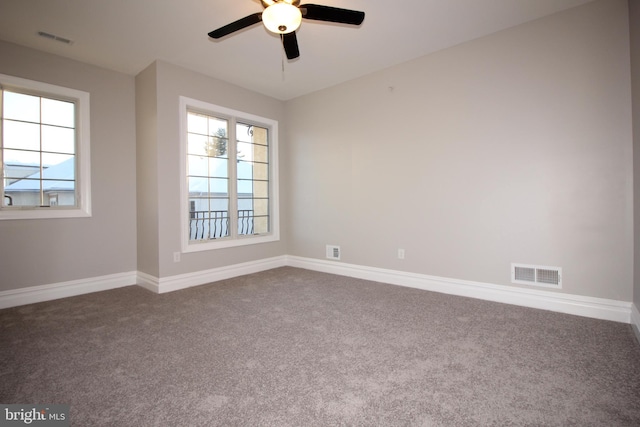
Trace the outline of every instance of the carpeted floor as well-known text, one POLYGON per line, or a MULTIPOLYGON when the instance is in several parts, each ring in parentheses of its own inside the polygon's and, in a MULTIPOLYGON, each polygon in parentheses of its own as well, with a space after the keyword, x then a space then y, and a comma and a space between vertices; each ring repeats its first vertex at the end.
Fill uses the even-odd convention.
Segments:
POLYGON ((0 311, 0 403, 70 404, 72 426, 299 426, 369 425, 386 426, 640 426, 640 347, 629 325, 446 295, 286 267, 158 296, 136 286, 0 311))

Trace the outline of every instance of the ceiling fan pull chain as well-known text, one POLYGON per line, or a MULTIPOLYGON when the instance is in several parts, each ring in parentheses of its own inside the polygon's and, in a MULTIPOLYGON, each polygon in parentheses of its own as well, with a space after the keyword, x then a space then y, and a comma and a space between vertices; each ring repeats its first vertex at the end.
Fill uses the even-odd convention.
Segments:
MULTIPOLYGON (((281 51, 281 72, 282 82, 285 82, 285 52, 283 48, 281 51)), ((280 36, 281 40, 285 37, 281 34, 280 36)))

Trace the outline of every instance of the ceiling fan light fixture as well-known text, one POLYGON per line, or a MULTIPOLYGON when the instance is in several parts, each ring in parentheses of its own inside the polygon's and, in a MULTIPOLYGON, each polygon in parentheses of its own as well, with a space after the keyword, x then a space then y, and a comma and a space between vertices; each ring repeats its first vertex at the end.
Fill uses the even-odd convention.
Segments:
POLYGON ((262 20, 267 30, 277 34, 287 34, 296 30, 300 25, 302 18, 302 14, 299 8, 289 3, 283 2, 276 2, 265 9, 262 14, 262 20))

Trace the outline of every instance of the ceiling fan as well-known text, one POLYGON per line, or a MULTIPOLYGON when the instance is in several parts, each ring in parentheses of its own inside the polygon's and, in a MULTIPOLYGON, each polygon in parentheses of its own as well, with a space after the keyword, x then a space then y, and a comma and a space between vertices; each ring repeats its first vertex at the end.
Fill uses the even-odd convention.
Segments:
POLYGON ((286 55, 289 60, 299 57, 299 50, 295 31, 300 25, 302 18, 314 20, 354 25, 359 25, 364 21, 365 12, 313 4, 300 5, 300 0, 260 0, 265 10, 261 12, 255 13, 240 19, 208 33, 211 38, 218 39, 258 23, 262 21, 268 31, 280 35, 286 55))

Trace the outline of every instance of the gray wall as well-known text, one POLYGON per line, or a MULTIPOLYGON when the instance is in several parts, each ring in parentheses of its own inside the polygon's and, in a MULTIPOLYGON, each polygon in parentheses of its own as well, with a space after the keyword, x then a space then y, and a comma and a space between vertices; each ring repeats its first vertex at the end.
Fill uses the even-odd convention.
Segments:
POLYGON ((631 64, 632 86, 633 108, 633 131, 634 163, 634 235, 635 239, 634 264, 634 303, 636 308, 640 309, 640 0, 629 0, 630 24, 631 46, 631 64))
POLYGON ((158 190, 157 182, 159 172, 157 142, 158 135, 157 122, 157 90, 156 69, 155 65, 151 65, 136 77, 136 162, 137 180, 136 184, 137 198, 137 270, 159 278, 159 265, 158 190))
MULTIPOLYGON (((156 158, 139 159, 138 163, 144 163, 144 182, 139 180, 138 192, 150 192, 157 195, 138 216, 139 223, 151 215, 153 224, 157 226, 157 246, 153 244, 143 247, 144 241, 139 241, 139 254, 141 271, 160 278, 277 256, 286 254, 286 235, 282 234, 279 242, 184 254, 180 263, 173 262, 173 253, 180 250, 180 202, 179 145, 179 96, 185 96, 279 121, 279 128, 282 133, 286 128, 284 122, 284 103, 274 99, 158 60, 136 78, 136 85, 144 85, 144 89, 138 89, 138 102, 144 105, 144 117, 139 117, 138 125, 147 129, 143 138, 138 145, 140 150, 153 154, 156 158)), ((280 182, 285 181, 286 167, 281 160, 280 182)), ((286 213, 281 208, 281 224, 287 221, 286 213)), ((285 141, 280 137, 280 153, 285 150, 285 141)), ((286 194, 281 193, 281 202, 286 203, 286 194)))
POLYGON ((287 140, 288 144, 286 162, 292 167, 286 189, 291 201, 289 230, 292 255, 323 259, 326 244, 341 245, 343 262, 510 286, 510 262, 516 262, 563 267, 563 293, 631 301, 633 285, 633 222, 631 102, 627 0, 601 0, 473 41, 286 103, 287 140), (406 249, 406 260, 397 260, 397 248, 406 249))
MULTIPOLYGON (((325 244, 341 244, 344 262, 461 279, 509 285, 509 264, 517 262, 564 267, 564 292, 640 303, 639 254, 636 258, 634 297, 632 118, 628 3, 624 0, 601 0, 470 42, 285 103, 160 61, 151 65, 135 78, 0 41, 0 72, 91 92, 93 217, 84 219, 0 221, 0 291, 137 270, 161 278, 285 254, 324 259, 325 244), (182 255, 181 263, 173 263, 172 252, 179 251, 178 96, 183 95, 278 120, 280 125, 281 242, 182 255), (406 260, 395 258, 398 247, 406 250, 406 260)), ((638 36, 636 27, 632 52, 634 67, 638 69, 638 36)), ((631 0, 632 22, 638 23, 638 1, 631 0)), ((638 71, 634 72, 634 101, 638 105, 638 71)), ((638 143, 638 107, 635 111, 635 147, 638 143)))
POLYGON ((136 270, 135 111, 134 77, 128 76, 0 41, 0 73, 21 77, 89 92, 91 99, 91 138, 92 218, 34 220, 0 220, 0 291, 94 277, 136 270))

